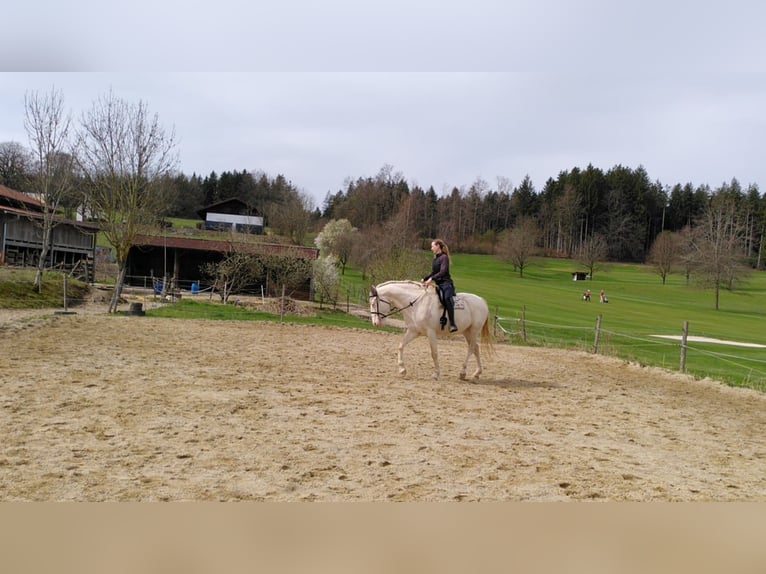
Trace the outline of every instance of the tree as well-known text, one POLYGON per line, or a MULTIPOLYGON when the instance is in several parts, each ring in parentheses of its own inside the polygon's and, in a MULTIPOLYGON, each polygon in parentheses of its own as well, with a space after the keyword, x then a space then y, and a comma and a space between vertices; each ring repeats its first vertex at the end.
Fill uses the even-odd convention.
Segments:
POLYGON ((312 275, 312 261, 291 255, 265 254, 259 256, 266 272, 267 290, 274 292, 277 288, 290 289, 296 289, 311 279, 312 275))
POLYGON ((57 212, 60 203, 71 190, 73 177, 73 157, 69 151, 70 144, 69 137, 71 118, 65 111, 63 95, 54 88, 47 94, 35 92, 25 94, 25 125, 34 158, 33 170, 34 182, 30 187, 34 195, 43 205, 42 219, 39 223, 42 230, 42 244, 34 284, 38 292, 42 292, 43 278, 57 212))
POLYGON ((78 137, 78 164, 86 183, 90 202, 95 210, 105 236, 114 249, 118 273, 108 312, 116 312, 125 277, 128 254, 138 234, 147 231, 155 225, 169 205, 163 194, 163 179, 172 172, 177 162, 174 132, 168 132, 161 126, 157 115, 150 115, 147 104, 142 101, 132 104, 116 97, 110 92, 95 102, 90 110, 82 116, 78 137))
POLYGON ((713 195, 700 223, 693 229, 691 241, 691 253, 695 270, 700 273, 700 282, 704 285, 712 287, 714 291, 714 309, 719 310, 720 287, 732 288, 734 283, 744 277, 746 273, 744 262, 744 227, 737 216, 736 202, 733 198, 724 194, 713 195))
POLYGON ((320 301, 327 301, 334 305, 336 304, 339 296, 340 278, 338 271, 338 265, 333 255, 324 257, 321 257, 314 261, 313 268, 313 279, 315 294, 319 297, 320 301))
POLYGON ((499 256, 502 261, 512 263, 519 272, 519 276, 523 278, 523 272, 531 257, 537 252, 540 233, 537 223, 533 218, 524 216, 518 219, 517 224, 512 230, 508 230, 503 233, 498 250, 499 256))
POLYGON ((565 253, 567 257, 571 257, 575 244, 575 233, 577 229, 577 223, 581 215, 581 201, 576 191, 571 185, 567 184, 564 188, 562 195, 558 197, 555 203, 555 210, 558 226, 557 230, 559 239, 556 250, 565 253))
POLYGON ((311 221, 311 213, 314 209, 313 200, 306 194, 290 189, 281 202, 273 205, 269 216, 270 227, 282 235, 289 237, 294 244, 303 246, 311 221))
POLYGON ((331 255, 335 256, 341 267, 341 274, 344 274, 346 265, 351 255, 354 243, 354 235, 357 229, 351 225, 350 221, 346 219, 341 219, 328 221, 322 230, 314 240, 315 244, 323 255, 331 255))
POLYGON ((590 278, 593 279, 594 273, 599 263, 605 261, 608 253, 608 245, 604 236, 600 234, 595 234, 583 242, 577 261, 588 268, 590 278))
POLYGON ((213 287, 211 291, 211 297, 216 290, 223 303, 227 304, 231 294, 241 291, 245 287, 257 281, 263 275, 263 265, 259 259, 252 255, 235 251, 233 247, 222 261, 215 263, 206 263, 200 269, 202 273, 213 279, 213 287))
POLYGON ((23 192, 26 191, 27 183, 27 172, 31 169, 32 159, 30 153, 24 146, 17 142, 10 141, 0 143, 0 184, 12 189, 23 192))
POLYGON ((404 278, 413 278, 421 279, 426 273, 423 271, 429 269, 428 258, 424 252, 394 247, 383 256, 372 261, 368 269, 371 280, 376 283, 404 278))
POLYGON ((671 273, 681 260, 682 248, 682 239, 678 234, 667 231, 662 231, 656 238, 650 250, 647 262, 652 265, 661 277, 663 286, 665 284, 667 275, 671 273))

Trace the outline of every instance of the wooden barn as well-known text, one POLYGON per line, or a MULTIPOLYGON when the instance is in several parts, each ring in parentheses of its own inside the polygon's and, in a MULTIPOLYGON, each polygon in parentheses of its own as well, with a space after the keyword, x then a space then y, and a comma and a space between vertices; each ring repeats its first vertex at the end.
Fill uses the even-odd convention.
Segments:
MULTIPOLYGON (((257 241, 244 241, 238 242, 178 237, 171 235, 164 236, 142 235, 137 237, 135 246, 131 248, 128 256, 126 282, 133 285, 151 287, 154 278, 162 279, 167 278, 175 288, 191 290, 193 283, 199 285, 202 278, 201 268, 204 264, 220 262, 232 251, 257 255, 275 255, 313 260, 318 258, 318 249, 293 245, 269 243, 257 241)), ((311 298, 311 285, 309 280, 296 294, 297 298, 311 298)))
MULTIPOLYGON (((43 205, 37 200, 17 191, 0 185, 0 265, 37 267, 42 249, 42 231, 43 205)), ((51 236, 51 242, 47 256, 46 268, 70 272, 88 282, 93 282, 95 278, 95 258, 97 226, 67 219, 57 218, 51 236)))
POLYGON ((197 212, 204 223, 204 229, 215 231, 230 231, 242 233, 260 234, 264 233, 264 219, 257 209, 238 199, 232 198, 205 207, 197 212))

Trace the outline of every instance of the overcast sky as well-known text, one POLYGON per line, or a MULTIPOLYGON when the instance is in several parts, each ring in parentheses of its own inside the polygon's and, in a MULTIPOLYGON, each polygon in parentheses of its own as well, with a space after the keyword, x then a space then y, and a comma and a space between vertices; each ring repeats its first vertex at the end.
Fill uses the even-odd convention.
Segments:
POLYGON ((754 183, 766 191, 766 67, 765 2, 732 0, 725 3, 647 0, 643 2, 536 0, 476 0, 470 3, 389 0, 385 2, 284 0, 280 3, 168 1, 132 3, 130 12, 92 0, 29 7, 17 2, 3 9, 8 31, 0 42, 0 98, 0 141, 29 142, 23 126, 25 92, 58 88, 76 118, 109 89, 126 101, 144 100, 165 127, 176 129, 181 171, 190 175, 243 169, 283 175, 321 205, 327 193, 343 189, 346 178, 371 177, 388 164, 409 182, 444 193, 456 186, 467 188, 480 177, 495 190, 499 176, 517 185, 528 174, 538 191, 561 171, 592 164, 606 171, 617 163, 634 169, 642 164, 651 178, 667 185, 690 182, 715 187, 736 177, 744 186, 754 183), (15 30, 40 30, 35 38, 15 30), (193 72, 202 69, 254 71, 193 72), (112 68, 121 72, 87 72, 112 68))

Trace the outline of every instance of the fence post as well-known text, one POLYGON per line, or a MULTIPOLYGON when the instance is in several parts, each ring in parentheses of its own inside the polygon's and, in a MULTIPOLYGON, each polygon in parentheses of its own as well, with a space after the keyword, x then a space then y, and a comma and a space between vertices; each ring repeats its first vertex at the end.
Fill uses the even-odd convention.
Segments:
POLYGON ((286 307, 285 295, 286 291, 286 286, 283 282, 282 291, 280 309, 280 322, 283 322, 284 320, 285 315, 286 311, 285 307, 286 307))
POLYGON ((64 272, 64 301, 63 299, 64 307, 64 312, 67 312, 68 308, 68 274, 64 272))
POLYGON ((527 342, 526 325, 525 315, 526 311, 526 307, 524 304, 522 307, 521 328, 522 340, 525 344, 527 342))
POLYGON ((685 320, 684 324, 681 345, 681 356, 680 369, 682 373, 685 373, 686 367, 687 343, 689 322, 685 320))
POLYGON ((598 350, 598 346, 600 337, 601 325, 602 319, 602 315, 598 315, 597 320, 595 336, 593 354, 597 354, 598 350))

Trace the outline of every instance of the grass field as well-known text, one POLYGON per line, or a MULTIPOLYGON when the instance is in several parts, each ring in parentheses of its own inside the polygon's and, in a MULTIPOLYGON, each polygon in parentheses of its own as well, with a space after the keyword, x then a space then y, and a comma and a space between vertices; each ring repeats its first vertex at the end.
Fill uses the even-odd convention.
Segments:
MULTIPOLYGON (((658 338, 653 335, 681 335, 686 321, 689 325, 689 335, 766 345, 766 273, 754 272, 747 281, 733 292, 722 290, 718 311, 714 311, 714 295, 712 289, 703 289, 679 275, 670 275, 664 286, 659 276, 646 266, 626 264, 612 264, 595 272, 592 280, 572 281, 572 272, 584 270, 571 260, 537 259, 525 270, 523 279, 509 266, 490 256, 457 254, 452 257, 452 274, 458 290, 479 294, 488 301, 492 315, 498 317, 497 326, 505 330, 506 340, 517 344, 593 350, 597 321, 601 315, 601 330, 597 352, 616 356, 642 364, 678 370, 681 364, 681 342, 658 338), (605 290, 610 303, 601 305, 598 296, 601 289, 605 290), (583 302, 582 295, 588 287, 592 293, 591 303, 583 302), (521 315, 525 318, 526 342, 521 339, 521 315)), ((708 376, 735 386, 744 386, 766 391, 766 349, 691 342, 687 344, 686 372, 699 377, 708 376)), ((358 275, 351 269, 346 275, 346 283, 359 292, 368 288, 358 275)))

